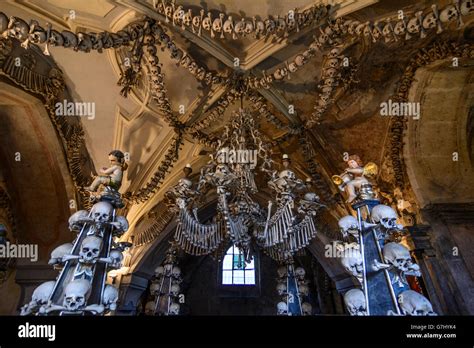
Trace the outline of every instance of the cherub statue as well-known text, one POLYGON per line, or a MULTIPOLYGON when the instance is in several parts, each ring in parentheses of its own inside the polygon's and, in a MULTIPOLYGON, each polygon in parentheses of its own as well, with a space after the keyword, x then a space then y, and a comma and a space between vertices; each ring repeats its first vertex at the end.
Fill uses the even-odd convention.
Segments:
POLYGON ((371 162, 364 166, 359 156, 357 155, 350 155, 346 162, 348 166, 340 176, 333 176, 333 182, 337 184, 340 190, 346 192, 348 196, 346 200, 347 203, 352 203, 358 196, 361 192, 362 188, 366 188, 368 196, 372 196, 373 194, 370 183, 367 178, 373 176, 377 173, 377 166, 371 162))
POLYGON ((95 193, 100 184, 108 186, 118 191, 121 185, 123 176, 123 172, 128 168, 128 164, 125 162, 125 158, 124 153, 118 150, 114 150, 109 153, 110 168, 103 167, 100 171, 101 175, 95 177, 94 180, 90 186, 86 187, 86 191, 87 190, 95 193))

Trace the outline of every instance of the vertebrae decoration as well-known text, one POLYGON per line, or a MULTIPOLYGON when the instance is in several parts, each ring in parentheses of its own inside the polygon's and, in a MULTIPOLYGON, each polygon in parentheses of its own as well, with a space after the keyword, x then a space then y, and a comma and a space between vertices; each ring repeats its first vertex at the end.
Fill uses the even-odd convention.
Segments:
POLYGON ((327 17, 331 10, 331 6, 314 5, 300 13, 296 9, 283 16, 270 17, 261 20, 254 17, 250 20, 245 18, 238 19, 224 13, 220 13, 218 17, 213 18, 211 12, 206 13, 204 9, 200 9, 199 14, 194 14, 192 9, 183 7, 182 5, 176 5, 175 1, 155 0, 154 7, 159 13, 166 17, 166 22, 179 27, 183 30, 190 30, 199 36, 204 32, 208 32, 211 37, 223 39, 230 37, 235 40, 244 37, 253 36, 256 38, 272 36, 279 36, 283 38, 287 37, 291 32, 297 32, 304 28, 316 23, 327 17))
POLYGON ((115 310, 118 297, 118 292, 117 288, 105 282, 107 272, 122 267, 123 256, 122 251, 131 244, 127 243, 119 243, 114 240, 128 230, 128 223, 125 217, 116 215, 116 208, 123 205, 117 198, 117 192, 110 189, 102 192, 101 200, 94 205, 90 211, 82 210, 76 212, 69 218, 69 227, 71 231, 76 232, 77 236, 73 242, 61 245, 52 251, 49 263, 61 272, 56 280, 43 283, 34 290, 31 301, 22 307, 20 315, 101 315, 115 310))
POLYGON ((157 190, 163 181, 167 173, 173 167, 173 163, 177 161, 180 149, 182 144, 183 135, 180 131, 178 134, 175 134, 161 163, 157 170, 146 186, 133 193, 127 191, 123 196, 124 200, 129 201, 134 203, 138 203, 145 202, 157 190))

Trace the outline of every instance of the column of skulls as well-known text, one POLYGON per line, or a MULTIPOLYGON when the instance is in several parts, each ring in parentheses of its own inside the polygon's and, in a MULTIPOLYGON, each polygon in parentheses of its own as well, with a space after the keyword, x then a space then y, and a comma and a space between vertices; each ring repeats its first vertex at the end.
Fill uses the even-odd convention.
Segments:
POLYGON ((312 306, 309 301, 309 297, 310 293, 308 284, 310 283, 305 278, 306 273, 303 267, 298 267, 295 269, 293 263, 288 263, 287 265, 279 267, 277 271, 278 276, 276 289, 282 300, 277 305, 277 315, 299 316, 302 315, 306 316, 313 314, 312 306))
POLYGON ((181 272, 180 268, 177 265, 177 254, 178 250, 177 245, 172 245, 167 253, 166 258, 162 265, 158 266, 155 271, 150 283, 150 294, 148 302, 145 305, 145 315, 180 315, 180 285, 182 281, 181 272))
POLYGON ((117 242, 117 238, 128 230, 128 222, 126 218, 117 214, 117 209, 124 206, 121 200, 121 196, 118 190, 121 184, 121 172, 124 168, 123 153, 115 149, 109 155, 111 168, 104 168, 100 171, 103 175, 96 177, 92 185, 88 188, 91 192, 91 199, 94 204, 90 210, 80 210, 74 213, 69 219, 69 229, 77 235, 73 241, 59 246, 52 251, 49 264, 59 271, 58 277, 54 280, 43 283, 34 290, 31 301, 21 308, 21 315, 99 315, 110 314, 116 309, 118 297, 118 290, 112 284, 106 284, 107 273, 112 270, 122 268, 123 252, 131 244, 117 242))

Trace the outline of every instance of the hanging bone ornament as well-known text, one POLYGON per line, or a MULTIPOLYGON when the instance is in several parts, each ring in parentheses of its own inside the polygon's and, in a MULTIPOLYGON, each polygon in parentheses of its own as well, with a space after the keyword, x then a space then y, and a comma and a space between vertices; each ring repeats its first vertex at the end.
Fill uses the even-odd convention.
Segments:
POLYGON ((65 243, 55 248, 51 253, 50 259, 48 263, 50 265, 55 265, 62 264, 63 262, 63 257, 66 255, 71 254, 73 248, 73 244, 71 243, 65 243))
POLYGON ((351 316, 367 316, 367 306, 365 296, 363 291, 359 289, 351 289, 344 294, 344 302, 347 310, 351 316))
POLYGON ((119 295, 118 291, 116 287, 112 285, 106 284, 104 290, 102 297, 102 303, 105 307, 105 309, 113 311, 116 310, 117 305, 116 304, 118 300, 118 295, 119 295))
POLYGON ((419 293, 415 291, 411 290, 407 290, 398 295, 398 302, 400 306, 401 310, 404 315, 415 316, 435 316, 437 315, 433 310, 432 306, 428 299, 419 293))

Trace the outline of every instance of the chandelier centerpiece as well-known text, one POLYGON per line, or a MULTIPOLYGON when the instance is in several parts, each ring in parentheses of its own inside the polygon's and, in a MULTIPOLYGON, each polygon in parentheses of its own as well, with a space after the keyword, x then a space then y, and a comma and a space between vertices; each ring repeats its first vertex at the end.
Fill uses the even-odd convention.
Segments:
POLYGON ((184 170, 185 176, 165 194, 170 208, 177 213, 177 227, 174 240, 186 252, 193 255, 203 255, 212 253, 231 242, 242 250, 246 261, 250 261, 252 240, 272 258, 285 263, 291 262, 294 254, 309 244, 317 231, 313 220, 317 212, 322 206, 317 195, 309 191, 311 184, 310 180, 305 181, 298 179, 290 167, 291 160, 288 155, 283 155, 283 171, 274 170, 269 141, 265 142, 255 118, 248 110, 242 108, 233 113, 228 126, 226 126, 215 151, 210 157, 210 161, 200 169, 200 175, 196 186, 189 178, 192 170, 188 164, 184 170), (217 195, 217 212, 213 220, 209 223, 200 222, 197 213, 204 196, 209 194, 217 195), (265 175, 268 179, 268 185, 274 194, 274 199, 269 201, 267 209, 262 208, 255 198, 258 190, 255 180, 256 175, 265 175))

